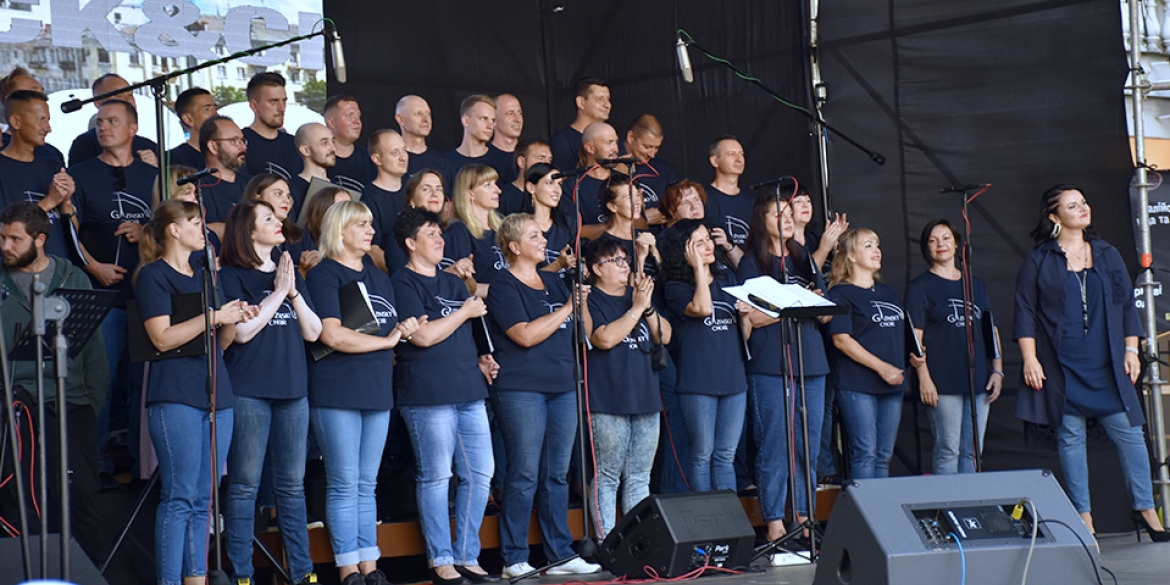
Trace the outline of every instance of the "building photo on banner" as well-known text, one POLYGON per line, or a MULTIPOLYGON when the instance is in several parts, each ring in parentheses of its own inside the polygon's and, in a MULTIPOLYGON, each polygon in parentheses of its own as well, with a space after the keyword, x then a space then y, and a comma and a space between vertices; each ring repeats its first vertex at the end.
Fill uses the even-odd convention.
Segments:
MULTIPOLYGON (((5 73, 20 65, 41 83, 49 97, 52 130, 45 141, 67 154, 73 139, 90 127, 96 108, 90 105, 69 114, 62 113, 60 105, 68 100, 92 98, 91 83, 103 75, 116 74, 133 84, 236 52, 322 29, 322 0, 43 0, 27 2, 0 2, 0 69, 5 73)), ((262 71, 278 72, 285 78, 289 101, 284 127, 293 133, 303 123, 323 121, 320 113, 327 96, 324 39, 314 38, 176 78, 168 83, 165 112, 167 149, 186 141, 180 121, 173 111, 173 100, 187 88, 200 87, 212 92, 221 113, 245 124, 252 118, 244 91, 252 76, 262 71)), ((153 139, 157 136, 153 96, 146 88, 138 90, 139 135, 153 139)))

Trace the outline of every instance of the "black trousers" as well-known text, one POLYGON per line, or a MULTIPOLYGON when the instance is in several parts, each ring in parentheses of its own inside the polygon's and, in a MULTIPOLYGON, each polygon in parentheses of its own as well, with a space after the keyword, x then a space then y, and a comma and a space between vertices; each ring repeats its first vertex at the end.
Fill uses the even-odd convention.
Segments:
MULTIPOLYGON (((97 468, 98 452, 93 438, 96 432, 96 414, 91 406, 67 404, 67 414, 71 534, 95 564, 103 560, 106 548, 101 537, 101 517, 97 496, 100 487, 97 468)), ((46 445, 37 444, 41 421, 36 420, 36 404, 26 397, 23 403, 28 409, 17 407, 17 425, 21 439, 21 466, 27 513, 29 534, 38 534, 40 525, 36 507, 43 513, 48 512, 50 532, 60 532, 60 459, 58 414, 54 403, 47 405, 45 411, 46 445), (41 502, 39 494, 40 452, 43 447, 46 454, 49 502, 41 502), (35 495, 37 507, 32 506, 35 495), (29 486, 38 486, 35 491, 29 486)), ((0 490, 0 517, 19 530, 19 506, 14 478, 0 490)), ((2 442, 4 451, 0 459, 4 461, 2 476, 7 477, 13 473, 6 412, 0 423, 4 432, 2 442)))

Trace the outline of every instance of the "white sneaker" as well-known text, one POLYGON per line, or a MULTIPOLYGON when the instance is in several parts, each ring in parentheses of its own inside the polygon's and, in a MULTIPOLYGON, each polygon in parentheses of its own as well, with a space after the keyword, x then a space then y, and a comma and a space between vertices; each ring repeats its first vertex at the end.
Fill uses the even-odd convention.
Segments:
POLYGON ((547 572, 548 575, 560 575, 587 574, 599 572, 601 569, 601 565, 590 563, 579 557, 577 557, 565 563, 551 568, 547 572))
MULTIPOLYGON (((506 578, 514 578, 534 571, 534 568, 528 562, 522 562, 507 566, 503 570, 502 575, 506 578)), ((534 574, 533 577, 539 577, 539 574, 534 574)))

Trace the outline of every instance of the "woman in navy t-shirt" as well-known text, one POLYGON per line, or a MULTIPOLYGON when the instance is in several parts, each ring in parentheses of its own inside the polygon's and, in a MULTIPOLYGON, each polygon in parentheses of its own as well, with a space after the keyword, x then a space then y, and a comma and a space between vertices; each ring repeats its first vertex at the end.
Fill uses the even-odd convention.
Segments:
POLYGON ((850 444, 849 451, 851 479, 887 478, 901 414, 903 397, 906 387, 903 365, 906 361, 904 312, 896 292, 890 287, 877 281, 882 256, 877 235, 869 229, 860 228, 846 232, 841 237, 838 252, 833 261, 829 297, 835 304, 850 306, 850 313, 834 317, 827 328, 834 345, 841 353, 834 365, 838 392, 837 399, 850 444))
POLYGON ((394 225, 398 245, 407 252, 408 263, 392 277, 400 315, 427 319, 409 341, 398 349, 395 373, 396 403, 409 432, 417 461, 416 494, 428 557, 436 582, 452 582, 465 577, 475 582, 489 578, 479 564, 479 533, 494 471, 492 445, 485 402, 495 369, 490 353, 477 361, 477 349, 472 331, 473 323, 486 315, 484 300, 469 296, 464 284, 455 276, 438 269, 445 245, 438 215, 423 209, 412 209, 399 214, 394 225), (449 505, 449 490, 453 473, 458 476, 455 500, 464 503, 455 507, 455 539, 452 545, 449 505))
MULTIPOLYGON (((147 397, 150 435, 157 455, 162 489, 156 528, 156 552, 158 583, 180 583, 184 578, 205 576, 212 470, 222 469, 230 448, 233 429, 234 396, 221 348, 234 338, 236 324, 256 316, 259 309, 241 300, 234 300, 213 311, 212 321, 216 326, 215 394, 211 397, 216 413, 216 463, 211 460, 211 434, 207 386, 207 356, 188 356, 149 362, 147 397)), ((204 239, 199 205, 186 201, 170 200, 160 204, 145 227, 140 242, 141 263, 134 282, 145 330, 154 346, 161 351, 172 351, 203 335, 206 321, 203 313, 172 324, 172 299, 179 295, 200 295, 203 290, 202 273, 189 262, 192 253, 203 249, 204 239)))
POLYGON ((658 392, 658 377, 651 364, 652 345, 668 343, 671 331, 670 323, 653 312, 654 281, 646 275, 638 275, 630 288, 628 257, 623 246, 616 240, 606 239, 591 244, 586 251, 586 263, 595 280, 589 299, 589 318, 586 323, 592 345, 588 353, 589 388, 587 405, 597 468, 592 491, 599 513, 590 515, 599 522, 597 538, 604 538, 614 526, 618 489, 622 494, 622 512, 627 513, 649 494, 650 473, 657 449, 661 404, 658 392))
POLYGON ((662 278, 665 282, 665 300, 675 326, 675 360, 678 370, 676 392, 687 431, 689 447, 688 476, 690 490, 737 489, 733 462, 745 418, 747 383, 744 366, 746 356, 744 340, 750 333, 749 325, 739 316, 740 304, 722 289, 738 284, 734 271, 717 262, 716 247, 707 228, 698 220, 681 220, 671 228, 662 244, 662 278))
POLYGON ((308 273, 308 291, 322 320, 321 342, 334 351, 309 365, 310 422, 323 453, 326 475, 326 520, 342 584, 361 583, 361 575, 367 575, 366 584, 383 583, 385 579, 375 565, 381 555, 377 543, 376 479, 386 440, 393 400, 393 348, 416 332, 420 321, 413 316, 399 321, 392 282, 367 255, 375 233, 369 208, 359 202, 341 201, 333 204, 324 215, 319 243, 322 261, 308 273), (357 280, 363 284, 380 330, 369 335, 344 327, 341 317, 350 311, 340 305, 339 291, 357 280))
POLYGON ((575 216, 570 217, 560 205, 562 197, 562 179, 555 177, 558 172, 556 168, 547 163, 538 163, 529 168, 525 176, 526 192, 521 212, 532 213, 546 240, 546 261, 540 268, 545 271, 562 273, 565 269, 575 265, 576 261, 574 253, 577 237, 577 224, 575 216))
POLYGON ((309 417, 307 393, 307 368, 304 343, 318 340, 322 326, 288 251, 281 254, 277 263, 272 252, 284 243, 283 223, 268 202, 247 199, 230 210, 226 219, 220 283, 228 298, 239 298, 260 307, 259 317, 237 326, 235 342, 224 355, 237 399, 232 449, 228 458, 227 501, 225 509, 226 551, 233 567, 235 580, 252 578, 252 531, 257 492, 266 458, 271 470, 279 523, 290 574, 299 579, 314 571, 309 554, 304 483, 309 417))
MULTIPOLYGON (((798 324, 786 323, 754 310, 746 315, 754 329, 749 341, 752 357, 747 367, 754 435, 758 450, 756 464, 761 510, 767 525, 768 541, 785 535, 784 512, 791 468, 795 470, 793 501, 797 523, 803 523, 810 513, 808 498, 804 424, 800 418, 806 416, 809 460, 817 461, 823 417, 825 379, 829 371, 823 341, 815 320, 802 320, 798 324), (792 403, 785 403, 786 387, 790 392, 792 403), (789 446, 789 436, 795 436, 794 447, 789 446), (789 416, 795 425, 791 430, 788 425, 789 416)), ((743 282, 762 275, 783 282, 823 291, 824 285, 810 258, 803 256, 799 262, 790 250, 795 247, 793 209, 789 202, 782 202, 782 213, 778 214, 775 197, 761 196, 754 203, 744 257, 739 266, 739 275, 743 282)))
POLYGON ((454 182, 453 203, 454 215, 444 234, 446 245, 443 264, 444 269, 469 258, 474 272, 467 273, 467 261, 459 265, 464 267, 456 273, 467 285, 470 293, 481 298, 487 298, 489 286, 498 272, 504 270, 508 266, 497 242, 496 232, 502 219, 497 212, 500 190, 496 183, 498 175, 494 169, 485 165, 473 164, 461 168, 454 182))
MULTIPOLYGON (((969 371, 966 358, 968 350, 962 274, 955 256, 962 244, 959 234, 947 220, 940 219, 929 222, 923 230, 920 241, 922 254, 931 265, 930 269, 910 282, 906 292, 906 309, 924 346, 930 348, 930 356, 924 366, 917 369, 921 401, 929 407, 927 411, 933 437, 932 466, 934 474, 972 473, 976 471, 973 443, 969 371)), ((983 337, 982 319, 989 318, 990 298, 982 281, 972 276, 969 309, 975 325, 970 331, 975 349, 974 373, 976 386, 975 409, 978 419, 978 444, 982 446, 990 404, 998 398, 1003 383, 1002 358, 987 350, 999 346, 997 329, 994 344, 989 345, 983 337)))
POLYGON ((647 231, 634 231, 635 219, 641 219, 644 203, 641 189, 631 195, 631 184, 628 176, 614 173, 600 190, 599 201, 603 213, 606 217, 605 230, 597 239, 613 239, 621 243, 632 263, 631 268, 636 267, 637 274, 646 273, 656 277, 661 258, 654 235, 647 231))
MULTIPOLYGON (((567 473, 578 422, 574 386, 573 304, 568 287, 558 275, 538 270, 537 266, 545 261, 546 241, 531 214, 514 214, 505 219, 499 229, 499 246, 506 252, 509 268, 498 273, 487 301, 489 317, 497 333, 494 337, 499 373, 491 389, 492 406, 502 433, 507 458, 500 523, 501 550, 507 578, 530 572, 528 530, 534 497, 539 491, 538 515, 547 559, 557 561, 573 555, 572 537, 567 524, 568 498, 567 473)), ((554 575, 597 572, 601 567, 578 558, 549 570, 554 575)), ((578 303, 587 301, 587 288, 579 294, 578 303)))
POLYGON ((293 219, 300 213, 286 180, 276 173, 262 173, 253 177, 246 186, 241 201, 259 200, 267 202, 273 209, 276 217, 282 224, 284 241, 278 249, 289 252, 295 266, 303 276, 321 260, 312 240, 301 226, 297 225, 293 219))

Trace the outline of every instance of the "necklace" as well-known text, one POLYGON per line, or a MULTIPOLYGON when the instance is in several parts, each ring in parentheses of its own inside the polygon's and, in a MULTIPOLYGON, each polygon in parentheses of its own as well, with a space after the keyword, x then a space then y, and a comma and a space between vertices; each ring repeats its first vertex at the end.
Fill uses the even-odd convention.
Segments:
POLYGON ((1082 306, 1082 313, 1084 332, 1087 334, 1089 330, 1089 322, 1087 302, 1087 268, 1081 271, 1073 273, 1079 284, 1080 294, 1082 306))

